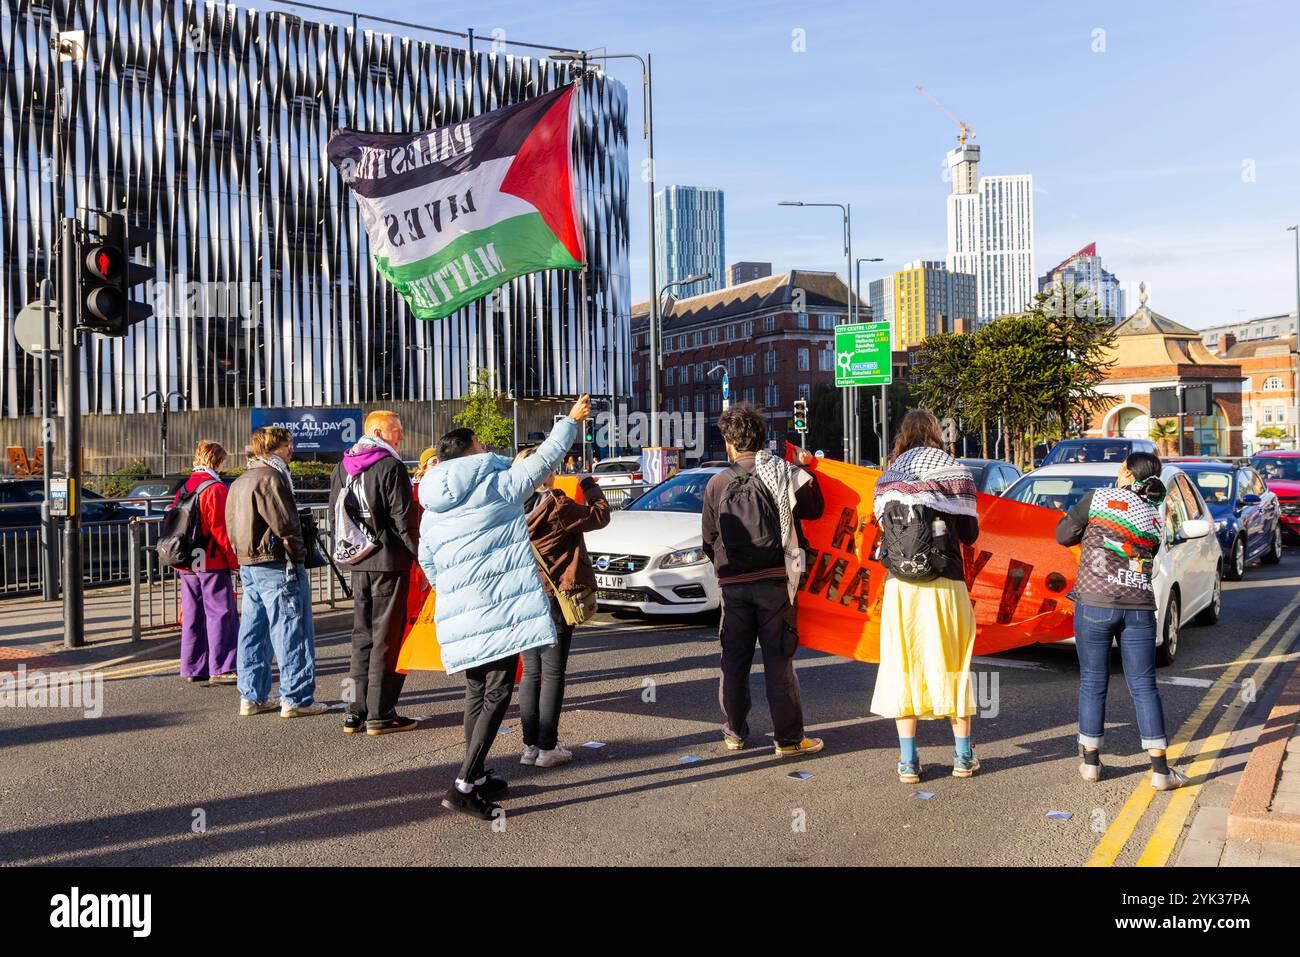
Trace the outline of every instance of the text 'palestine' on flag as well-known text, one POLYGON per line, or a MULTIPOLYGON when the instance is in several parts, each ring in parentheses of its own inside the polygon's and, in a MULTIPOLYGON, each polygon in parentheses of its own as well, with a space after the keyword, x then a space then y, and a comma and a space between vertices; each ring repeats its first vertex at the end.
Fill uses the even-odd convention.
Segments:
POLYGON ((347 181, 358 202, 376 268, 400 292, 418 319, 441 319, 516 277, 546 269, 583 269, 585 259, 570 148, 576 116, 576 89, 569 85, 530 100, 428 132, 393 134, 340 130, 328 140, 328 158, 347 181))

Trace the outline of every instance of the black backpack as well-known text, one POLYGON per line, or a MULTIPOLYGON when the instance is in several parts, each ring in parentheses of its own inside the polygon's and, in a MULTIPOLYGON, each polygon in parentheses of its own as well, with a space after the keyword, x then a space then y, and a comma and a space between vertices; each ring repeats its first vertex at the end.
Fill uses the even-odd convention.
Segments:
POLYGON ((198 502, 200 494, 210 486, 216 483, 217 479, 208 479, 202 483, 191 493, 182 490, 175 505, 165 513, 160 525, 160 536, 155 548, 161 565, 190 571, 195 552, 205 550, 209 536, 202 530, 198 502))
POLYGON ((951 533, 944 515, 926 506, 912 506, 899 502, 893 502, 885 507, 879 521, 882 533, 878 555, 880 563, 894 576, 907 582, 928 582, 936 579, 948 571, 949 555, 943 543, 951 533), (944 534, 936 537, 934 527, 936 521, 943 523, 944 534))
POLYGON ((784 566, 784 549, 777 505, 757 474, 733 465, 734 476, 723 491, 718 504, 718 529, 728 563, 727 574, 741 574, 784 566))

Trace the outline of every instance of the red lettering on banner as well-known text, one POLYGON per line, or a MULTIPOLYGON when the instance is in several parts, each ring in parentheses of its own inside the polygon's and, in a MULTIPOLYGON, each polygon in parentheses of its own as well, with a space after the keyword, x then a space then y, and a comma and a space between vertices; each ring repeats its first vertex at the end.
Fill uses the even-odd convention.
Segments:
POLYGON ((855 533, 858 526, 858 515, 854 509, 846 507, 841 510, 841 514, 836 524, 832 538, 831 547, 837 550, 851 552, 853 551, 855 533))
POLYGON ((1033 566, 1013 558, 1010 562, 1006 580, 1003 585, 1002 596, 996 620, 998 624, 1009 624, 1013 619, 1015 610, 1027 586, 1033 566))

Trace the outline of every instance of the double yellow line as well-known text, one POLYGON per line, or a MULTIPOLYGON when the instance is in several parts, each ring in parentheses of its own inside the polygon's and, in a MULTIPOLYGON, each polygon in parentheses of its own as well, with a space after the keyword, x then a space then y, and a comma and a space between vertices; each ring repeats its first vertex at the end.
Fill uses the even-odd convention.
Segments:
MULTIPOLYGON (((1167 863, 1202 786, 1233 730, 1244 704, 1240 697, 1225 709, 1206 738, 1199 741, 1193 737, 1220 702, 1225 692, 1230 692, 1245 669, 1252 664, 1258 665, 1252 678, 1257 688, 1264 685, 1272 671, 1281 661, 1275 654, 1300 635, 1300 618, 1278 636, 1284 624, 1300 605, 1299 593, 1270 623, 1258 637, 1223 671, 1179 730, 1167 752, 1171 766, 1185 753, 1194 754, 1196 759, 1184 772, 1196 782, 1172 793, 1170 802, 1161 816, 1137 863, 1141 866, 1162 866, 1167 863), (1266 653, 1260 653, 1272 641, 1266 653)), ((1125 848, 1157 792, 1150 785, 1148 776, 1144 773, 1129 798, 1094 849, 1084 866, 1097 867, 1112 866, 1125 848)))

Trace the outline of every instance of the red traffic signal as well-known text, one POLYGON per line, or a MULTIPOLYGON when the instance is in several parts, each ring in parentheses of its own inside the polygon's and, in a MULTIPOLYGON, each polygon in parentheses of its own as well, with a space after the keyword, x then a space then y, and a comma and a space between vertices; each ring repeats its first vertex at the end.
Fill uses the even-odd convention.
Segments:
POLYGON ((104 244, 97 244, 89 246, 84 255, 84 267, 87 281, 96 282, 115 283, 119 282, 126 266, 126 257, 124 251, 118 247, 104 244))

